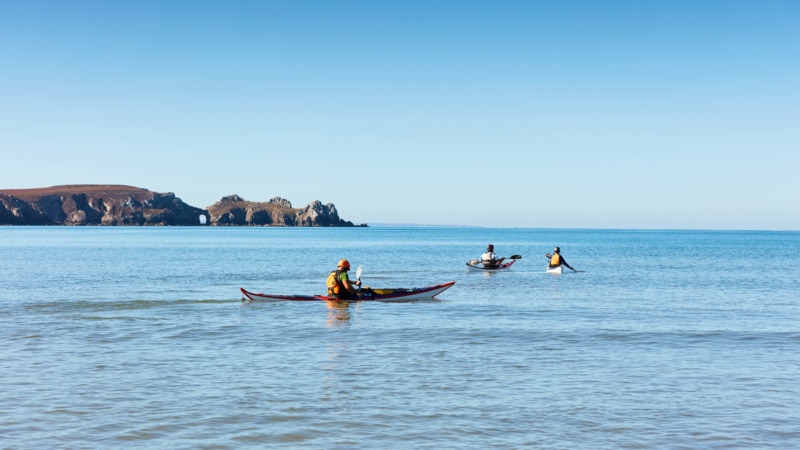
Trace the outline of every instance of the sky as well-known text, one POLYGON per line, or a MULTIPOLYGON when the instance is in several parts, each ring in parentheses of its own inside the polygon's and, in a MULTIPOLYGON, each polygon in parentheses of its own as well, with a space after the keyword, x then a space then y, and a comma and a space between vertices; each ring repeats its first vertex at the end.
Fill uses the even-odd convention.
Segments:
POLYGON ((190 205, 203 208, 234 193, 252 202, 280 196, 300 208, 316 200, 335 205, 341 218, 358 223, 537 228, 800 230, 800 1, 679 1, 304 1, 0 0, 0 190, 72 184, 124 184, 174 194, 190 205))

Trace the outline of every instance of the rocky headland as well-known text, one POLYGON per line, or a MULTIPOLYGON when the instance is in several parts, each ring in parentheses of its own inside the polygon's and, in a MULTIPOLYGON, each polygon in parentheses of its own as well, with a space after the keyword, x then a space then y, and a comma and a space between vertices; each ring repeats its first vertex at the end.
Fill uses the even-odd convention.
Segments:
POLYGON ((304 208, 294 209, 289 201, 277 197, 265 202, 254 202, 246 201, 237 195, 224 196, 220 201, 204 209, 186 204, 172 192, 160 193, 137 187, 122 185, 65 185, 45 188, 0 190, 0 225, 95 225, 118 226, 266 226, 343 227, 353 227, 354 223, 340 219, 334 205, 314 201, 304 208))
POLYGON ((230 195, 222 198, 219 202, 207 207, 211 225, 222 226, 228 225, 237 226, 292 226, 315 227, 351 227, 356 226, 351 222, 340 219, 336 207, 329 203, 324 205, 318 200, 300 209, 293 208, 290 202, 280 197, 275 197, 265 202, 257 202, 247 201, 237 195, 230 195))

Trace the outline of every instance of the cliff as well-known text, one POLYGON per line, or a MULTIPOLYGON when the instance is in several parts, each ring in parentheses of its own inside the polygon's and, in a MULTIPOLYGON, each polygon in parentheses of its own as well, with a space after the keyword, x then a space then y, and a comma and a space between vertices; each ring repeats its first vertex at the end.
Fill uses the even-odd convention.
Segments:
POLYGON ((11 225, 201 225, 200 215, 207 217, 206 211, 186 204, 172 193, 159 193, 136 187, 120 185, 66 185, 47 188, 0 190, 0 224, 11 225))
POLYGON ((315 201, 300 209, 293 208, 288 200, 276 197, 266 202, 254 202, 246 201, 237 195, 226 196, 206 209, 196 208, 185 203, 173 193, 159 193, 136 187, 121 185, 66 185, 46 188, 0 190, 0 225, 133 225, 165 226, 170 225, 192 226, 201 225, 224 226, 290 226, 313 227, 353 227, 354 223, 340 219, 335 206, 315 201))
POLYGON ((237 195, 230 195, 223 198, 218 202, 206 208, 210 216, 210 224, 216 226, 239 226, 243 225, 256 226, 293 226, 316 227, 353 227, 354 223, 340 219, 336 207, 329 203, 324 205, 319 201, 315 201, 300 209, 293 208, 290 202, 279 197, 275 197, 265 202, 257 202, 247 201, 237 195))

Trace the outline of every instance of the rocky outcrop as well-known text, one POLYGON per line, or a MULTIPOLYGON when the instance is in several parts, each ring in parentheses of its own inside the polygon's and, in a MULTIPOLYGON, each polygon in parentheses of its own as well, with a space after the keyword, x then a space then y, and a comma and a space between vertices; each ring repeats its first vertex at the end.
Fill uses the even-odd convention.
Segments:
POLYGON ((0 193, 0 224, 9 225, 48 225, 54 223, 50 220, 38 210, 33 207, 30 203, 10 195, 0 193))
POLYGON ((0 191, 0 224, 9 225, 159 225, 178 225, 187 226, 208 223, 208 211, 187 205, 172 193, 159 193, 136 187, 120 185, 66 185, 47 188, 8 190, 0 191))
POLYGON ((196 208, 185 203, 173 193, 159 193, 136 187, 121 185, 66 185, 46 188, 28 189, 0 190, 0 225, 105 225, 109 226, 170 225, 190 226, 201 225, 224 226, 291 226, 314 227, 353 227, 354 223, 340 219, 335 206, 315 201, 300 209, 295 209, 289 201, 276 196, 265 202, 249 202, 236 195, 227 196, 205 209, 196 208))
POLYGON ((295 209, 289 201, 280 197, 275 197, 265 202, 255 202, 247 201, 237 195, 231 195, 222 198, 219 202, 207 207, 210 218, 210 224, 216 226, 292 226, 315 227, 353 227, 354 223, 340 219, 335 206, 329 203, 324 205, 319 201, 315 201, 303 208, 295 209))

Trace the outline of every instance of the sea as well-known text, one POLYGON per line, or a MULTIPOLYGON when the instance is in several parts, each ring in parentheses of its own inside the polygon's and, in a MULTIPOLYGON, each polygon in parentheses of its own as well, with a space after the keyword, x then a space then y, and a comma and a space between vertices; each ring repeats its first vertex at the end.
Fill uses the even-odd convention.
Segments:
POLYGON ((398 226, 343 228, 197 227, 0 227, 0 449, 488 449, 800 449, 800 231, 549 229, 398 226), (455 280, 455 285, 432 300, 397 302, 243 302, 240 289, 277 294, 323 294, 326 276, 343 257, 362 269, 361 282, 373 288, 421 287, 455 280), (510 270, 494 273, 468 271, 465 263, 483 253, 489 243, 500 256, 521 255, 510 270), (546 274, 546 254, 556 246, 576 272, 546 274))

